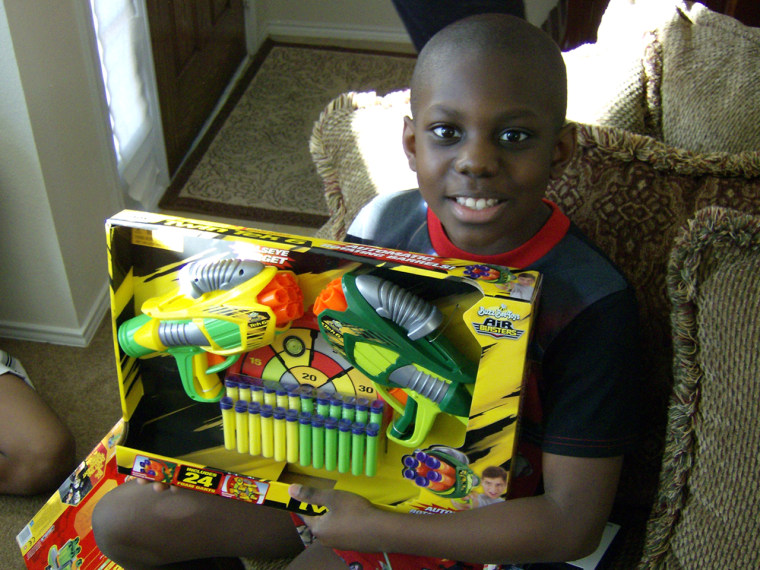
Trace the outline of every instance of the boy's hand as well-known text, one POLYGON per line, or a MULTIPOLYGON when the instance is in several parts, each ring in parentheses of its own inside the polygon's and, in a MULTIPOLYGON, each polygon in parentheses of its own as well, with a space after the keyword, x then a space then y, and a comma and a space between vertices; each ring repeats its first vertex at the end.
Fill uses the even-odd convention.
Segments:
POLYGON ((302 516, 314 536, 327 546, 344 550, 371 552, 378 551, 372 540, 370 519, 383 513, 377 509, 366 499, 351 492, 320 489, 293 484, 289 488, 289 495, 298 500, 312 504, 327 507, 328 511, 324 515, 310 517, 302 516))
POLYGON ((144 485, 151 484, 154 491, 157 492, 161 492, 169 489, 174 492, 178 489, 167 484, 138 477, 135 478, 137 484, 144 485))

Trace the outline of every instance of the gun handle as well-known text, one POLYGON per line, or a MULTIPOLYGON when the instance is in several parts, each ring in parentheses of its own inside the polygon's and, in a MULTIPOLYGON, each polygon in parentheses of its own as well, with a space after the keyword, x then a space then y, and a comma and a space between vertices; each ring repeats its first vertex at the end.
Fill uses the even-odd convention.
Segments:
POLYGON ((388 403, 400 416, 389 425, 386 434, 389 439, 403 446, 413 448, 422 447, 439 412, 439 408, 435 403, 411 390, 404 390, 408 397, 405 405, 401 404, 384 386, 376 383, 375 386, 377 390, 388 403))
POLYGON ((216 374, 208 374, 209 365, 206 352, 195 346, 171 347, 169 351, 175 358, 184 390, 191 399, 200 402, 215 402, 220 400, 223 394, 223 384, 216 374))

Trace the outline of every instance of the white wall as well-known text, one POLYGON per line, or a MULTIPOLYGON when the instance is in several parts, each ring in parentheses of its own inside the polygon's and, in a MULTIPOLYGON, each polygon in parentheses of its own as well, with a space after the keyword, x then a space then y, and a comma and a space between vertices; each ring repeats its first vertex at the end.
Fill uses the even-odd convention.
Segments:
MULTIPOLYGON (((110 148, 109 133, 87 13, 88 2, 81 0, 4 0, 0 7, 0 336, 82 346, 88 343, 108 306, 104 219, 123 208, 124 202, 110 148)), ((252 51, 267 35, 329 39, 378 45, 411 46, 390 0, 253 0, 249 6, 252 51)), ((542 20, 557 0, 528 0, 527 17, 536 24, 542 20)))
POLYGON ((87 3, 76 0, 38 1, 6 0, 0 8, 0 90, 0 191, 3 197, 0 206, 0 335, 83 346, 89 341, 108 304, 104 219, 121 208, 120 189, 116 186, 101 103, 97 96, 97 78, 93 73, 93 61, 81 15, 87 3))
POLYGON ((310 38, 353 41, 359 39, 370 45, 388 43, 408 46, 411 52, 411 44, 402 23, 398 17, 390 0, 257 0, 256 5, 257 34, 259 38, 274 37, 303 37, 310 38))

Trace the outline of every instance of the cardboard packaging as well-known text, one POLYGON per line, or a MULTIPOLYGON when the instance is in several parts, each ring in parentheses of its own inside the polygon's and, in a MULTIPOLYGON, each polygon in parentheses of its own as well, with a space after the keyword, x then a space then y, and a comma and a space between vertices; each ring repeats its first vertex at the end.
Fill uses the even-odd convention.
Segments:
POLYGON ((67 479, 26 526, 17 534, 17 541, 28 570, 118 570, 119 566, 108 560, 97 548, 92 532, 91 517, 94 506, 104 494, 124 482, 125 476, 118 473, 115 454, 117 442, 124 436, 125 423, 120 420, 67 479))
POLYGON ((368 246, 349 244, 126 210, 107 222, 114 330, 123 413, 129 432, 116 451, 119 472, 228 497, 315 515, 314 507, 292 501, 286 490, 294 482, 355 492, 384 508, 425 513, 469 509, 487 466, 511 470, 527 348, 542 276, 530 271, 528 293, 518 296, 517 277, 507 269, 368 246), (253 282, 245 272, 257 262, 269 273, 288 274, 299 290, 297 318, 273 316, 267 307, 227 296, 253 282), (331 303, 329 289, 346 292, 350 280, 358 303, 374 308, 349 316, 344 307, 329 307, 317 317, 312 309, 316 301, 331 303), (335 406, 347 408, 356 403, 367 405, 347 428, 335 406), (256 399, 264 391, 273 408, 249 409, 251 385, 256 399), (158 340, 161 322, 183 340, 158 340), (405 311, 433 311, 438 318, 421 317, 404 315, 405 311), (223 387, 223 380, 244 381, 241 389, 223 387), (207 343, 205 351, 188 345, 207 343))

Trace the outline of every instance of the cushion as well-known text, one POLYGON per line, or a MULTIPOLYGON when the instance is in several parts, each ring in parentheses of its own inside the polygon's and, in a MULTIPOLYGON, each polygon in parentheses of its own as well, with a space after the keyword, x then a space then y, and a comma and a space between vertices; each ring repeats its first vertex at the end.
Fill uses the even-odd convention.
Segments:
POLYGON ((551 182, 547 193, 568 215, 622 270, 636 290, 641 310, 643 345, 642 358, 647 371, 643 382, 646 415, 641 448, 626 459, 627 463, 621 484, 619 500, 638 506, 650 504, 658 484, 657 476, 662 448, 667 404, 672 384, 669 302, 666 294, 665 277, 668 253, 678 230, 699 209, 712 205, 732 207, 749 213, 760 214, 760 152, 698 154, 670 147, 651 138, 608 127, 579 125, 577 131, 578 148, 567 169, 560 178, 551 182))
POLYGON ((568 70, 568 118, 574 121, 622 128, 635 133, 649 135, 672 146, 699 152, 736 152, 760 149, 760 29, 746 26, 733 18, 710 10, 701 4, 682 0, 610 0, 601 21, 595 43, 584 45, 563 54, 568 70))
POLYGON ((663 141, 671 145, 700 152, 713 151, 738 152, 744 150, 760 150, 760 28, 746 27, 733 18, 711 11, 701 4, 684 2, 675 16, 658 31, 662 52, 661 110, 663 141))
POLYGON ((674 388, 668 414, 666 442, 659 493, 648 528, 644 567, 723 568, 760 568, 760 466, 760 350, 760 326, 755 312, 760 303, 760 218, 731 209, 711 207, 699 211, 678 237, 667 268, 668 294, 673 306, 672 319, 674 342, 674 388))
POLYGON ((341 240, 345 236, 348 226, 362 207, 377 194, 416 187, 416 174, 409 168, 402 145, 403 117, 411 114, 409 103, 409 90, 404 90, 379 97, 373 92, 348 92, 336 98, 327 106, 314 126, 310 142, 310 151, 317 171, 323 181, 330 219, 317 233, 318 237, 341 240))
MULTIPOLYGON (((547 193, 621 268, 637 290, 644 330, 643 358, 649 373, 643 380, 647 417, 642 448, 629 458, 620 492, 620 500, 635 506, 649 506, 655 495, 664 436, 666 409, 672 384, 669 306, 665 284, 666 258, 677 231, 699 209, 716 204, 760 215, 760 152, 698 154, 668 146, 651 138, 611 127, 577 125, 577 149, 564 174, 551 182, 547 193)), ((379 97, 372 93, 349 93, 336 99, 326 108, 315 127, 310 147, 318 171, 323 178, 331 219, 319 232, 321 237, 343 240, 347 228, 362 205, 377 194, 414 187, 416 181, 401 150, 400 138, 402 118, 408 111, 408 93, 402 92, 379 97), (381 141, 375 152, 367 151, 375 141, 381 141)))

